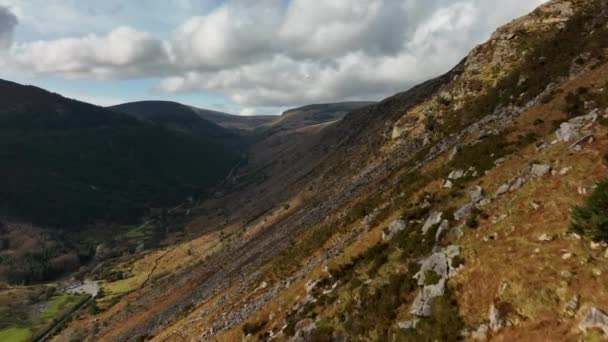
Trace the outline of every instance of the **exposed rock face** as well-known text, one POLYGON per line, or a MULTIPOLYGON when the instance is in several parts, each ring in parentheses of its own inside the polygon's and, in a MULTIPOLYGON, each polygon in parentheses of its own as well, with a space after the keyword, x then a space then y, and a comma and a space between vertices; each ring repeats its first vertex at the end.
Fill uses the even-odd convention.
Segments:
POLYGON ((608 336, 608 316, 597 308, 591 308, 583 320, 579 323, 578 328, 582 331, 586 331, 590 329, 600 329, 603 331, 604 335, 608 336))
POLYGON ((590 125, 594 123, 598 118, 598 112, 599 111, 595 110, 587 115, 579 116, 561 124, 559 129, 555 133, 558 141, 565 142, 573 141, 581 136, 581 130, 588 129, 590 125))
POLYGON ((394 220, 389 226, 383 233, 382 237, 383 241, 387 241, 392 239, 396 234, 406 229, 407 225, 407 223, 403 220, 394 220))
POLYGON ((425 222, 422 228, 423 235, 424 234, 426 234, 430 228, 442 222, 443 212, 433 211, 429 216, 425 222))
POLYGON ((429 317, 432 313, 432 304, 434 299, 443 295, 445 291, 446 282, 456 271, 456 265, 453 264, 453 259, 460 254, 460 248, 454 245, 450 245, 445 250, 433 254, 421 261, 421 266, 419 271, 414 277, 421 288, 412 305, 410 312, 414 315, 420 317, 429 317), (426 275, 432 271, 441 279, 435 284, 425 285, 426 281, 426 275))
POLYGON ((437 284, 424 286, 420 292, 419 292, 414 301, 410 312, 414 315, 420 317, 427 317, 431 316, 432 312, 432 304, 434 299, 443 295, 445 291, 445 279, 441 279, 437 284))

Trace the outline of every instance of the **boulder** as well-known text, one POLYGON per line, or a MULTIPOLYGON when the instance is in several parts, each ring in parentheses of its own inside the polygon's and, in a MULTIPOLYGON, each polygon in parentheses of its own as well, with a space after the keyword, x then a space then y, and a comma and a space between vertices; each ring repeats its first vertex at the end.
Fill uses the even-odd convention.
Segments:
POLYGON ((590 329, 598 329, 602 330, 604 334, 608 336, 608 316, 603 312, 596 308, 591 308, 580 323, 579 322, 578 327, 581 331, 585 332, 590 329))
POLYGON ((551 166, 546 164, 533 164, 531 168, 531 174, 537 177, 542 177, 548 174, 551 170, 551 166))
POLYGON ((555 133, 558 140, 558 141, 565 142, 569 142, 569 141, 574 139, 580 134, 579 131, 579 126, 568 122, 565 122, 561 124, 559 129, 555 133))
POLYGON ((554 240, 554 237, 551 235, 544 233, 538 237, 538 241, 543 242, 550 242, 554 240))
POLYGON ((382 238, 384 242, 385 241, 391 240, 396 234, 406 229, 407 227, 407 223, 403 220, 399 219, 392 222, 390 224, 383 232, 382 238))
POLYGON ((425 222, 422 228, 422 234, 426 234, 430 228, 442 222, 442 218, 443 214, 442 212, 434 211, 433 210, 425 222))
POLYGON ((471 197, 471 202, 474 204, 478 203, 484 199, 485 197, 485 193, 482 187, 478 186, 476 186, 473 190, 469 191, 470 199, 471 197))
POLYGON ((454 219, 457 221, 459 221, 467 217, 471 212, 474 206, 473 204, 468 204, 466 205, 465 205, 459 209, 454 213, 454 219))
POLYGON ((504 183, 506 184, 501 185, 497 190, 495 194, 495 197, 497 197, 507 193, 508 191, 509 193, 510 186, 508 183, 504 183))
POLYGON ((521 176, 519 177, 517 177, 510 182, 509 191, 512 192, 517 190, 523 186, 527 181, 527 180, 525 177, 521 176))

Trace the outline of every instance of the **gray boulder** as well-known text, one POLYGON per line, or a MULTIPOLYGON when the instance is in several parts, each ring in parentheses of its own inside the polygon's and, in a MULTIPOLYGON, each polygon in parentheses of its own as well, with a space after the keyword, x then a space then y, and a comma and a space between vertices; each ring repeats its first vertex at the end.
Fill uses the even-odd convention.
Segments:
POLYGON ((579 131, 579 125, 574 124, 567 122, 565 122, 561 124, 559 129, 555 133, 558 140, 558 141, 565 142, 569 142, 569 141, 574 139, 580 134, 579 131))
POLYGON ((483 188, 479 186, 476 186, 473 190, 469 191, 470 199, 471 197, 471 202, 475 204, 480 202, 481 201, 485 198, 485 193, 483 188))
POLYGON ((522 176, 518 177, 517 177, 510 182, 509 191, 512 192, 517 190, 523 186, 527 181, 526 177, 522 176))
POLYGON ((533 164, 531 168, 531 174, 537 177, 542 177, 548 174, 551 170, 551 166, 546 164, 533 164))
POLYGON ((497 197, 507 193, 508 192, 509 192, 510 185, 508 183, 504 183, 506 184, 501 185, 497 190, 495 194, 495 197, 497 197))
POLYGON ((467 217, 471 212, 474 206, 474 205, 470 203, 466 205, 465 205, 459 209, 454 213, 454 219, 457 221, 459 221, 467 217))

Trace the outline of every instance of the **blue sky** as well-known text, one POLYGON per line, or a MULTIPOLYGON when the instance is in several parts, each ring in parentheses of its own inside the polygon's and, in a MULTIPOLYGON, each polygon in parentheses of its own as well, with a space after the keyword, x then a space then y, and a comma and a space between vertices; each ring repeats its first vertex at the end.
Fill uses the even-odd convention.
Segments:
POLYGON ((299 0, 179 0, 170 2, 157 0, 0 0, 0 78, 39 86, 64 95, 101 105, 148 99, 164 99, 237 114, 277 114, 288 108, 313 103, 353 100, 378 100, 447 71, 476 45, 486 40, 497 27, 532 10, 544 0, 491 1, 487 0, 329 0, 321 1, 299 0))

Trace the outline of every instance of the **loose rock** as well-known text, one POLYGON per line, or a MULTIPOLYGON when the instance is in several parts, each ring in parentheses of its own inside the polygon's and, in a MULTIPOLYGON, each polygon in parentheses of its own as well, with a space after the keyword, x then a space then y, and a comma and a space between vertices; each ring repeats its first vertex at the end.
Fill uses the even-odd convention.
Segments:
POLYGON ((531 168, 531 172, 534 176, 538 177, 542 177, 548 174, 551 170, 551 166, 546 164, 533 164, 531 168))

